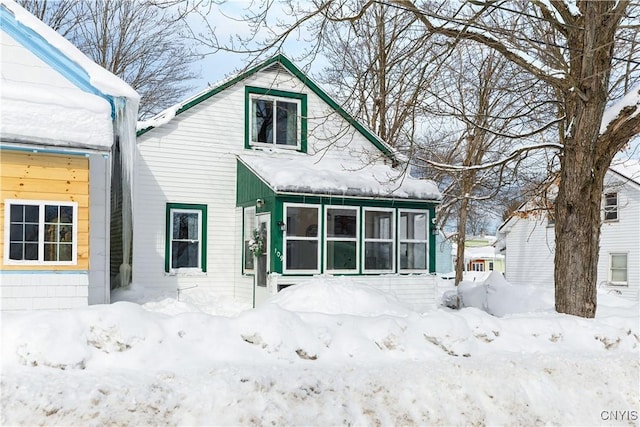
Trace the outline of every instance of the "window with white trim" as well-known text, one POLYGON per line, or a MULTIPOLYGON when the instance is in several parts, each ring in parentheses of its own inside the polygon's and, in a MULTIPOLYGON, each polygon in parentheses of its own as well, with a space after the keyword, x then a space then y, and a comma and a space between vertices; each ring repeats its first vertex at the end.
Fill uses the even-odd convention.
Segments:
POLYGON ((604 221, 618 221, 618 193, 606 193, 604 196, 604 221))
POLYGON ((167 207, 167 259, 165 263, 166 272, 178 272, 182 273, 199 272, 206 272, 206 230, 207 212, 206 205, 177 204, 169 203, 167 207))
POLYGON ((394 267, 394 211, 387 209, 377 209, 365 208, 363 226, 364 232, 364 246, 363 257, 364 271, 377 273, 384 272, 392 272, 394 267))
POLYGON ((624 286, 628 284, 628 258, 627 253, 611 253, 609 261, 610 268, 609 273, 609 282, 614 285, 622 285, 624 286))
POLYGON ((325 212, 325 229, 326 239, 325 264, 327 272, 357 272, 359 264, 358 260, 359 216, 359 209, 356 207, 326 207, 325 212))
POLYGON ((77 263, 77 244, 78 208, 76 202, 63 202, 12 200, 6 199, 5 204, 5 264, 36 264, 73 265, 77 263))
POLYGON ((270 144, 285 147, 299 148, 300 144, 300 126, 299 122, 301 101, 297 99, 280 98, 264 95, 252 94, 250 98, 251 144, 270 144))
POLYGON ((485 265, 483 261, 472 261, 470 265, 471 269, 469 270, 476 272, 483 272, 484 270, 485 265))
POLYGON ((244 208, 244 218, 243 243, 244 268, 245 272, 253 272, 254 268, 254 256, 250 248, 251 243, 254 238, 254 232, 256 228, 256 207, 250 207, 248 208, 244 208))
POLYGON ((312 274, 320 272, 320 247, 319 218, 320 207, 315 205, 304 205, 284 204, 284 212, 286 220, 286 231, 284 235, 285 256, 284 265, 284 272, 289 273, 312 274))
POLYGON ((399 253, 400 271, 409 272, 423 272, 427 270, 428 266, 428 232, 429 228, 428 223, 429 211, 415 210, 399 210, 399 234, 398 238, 399 242, 399 253))

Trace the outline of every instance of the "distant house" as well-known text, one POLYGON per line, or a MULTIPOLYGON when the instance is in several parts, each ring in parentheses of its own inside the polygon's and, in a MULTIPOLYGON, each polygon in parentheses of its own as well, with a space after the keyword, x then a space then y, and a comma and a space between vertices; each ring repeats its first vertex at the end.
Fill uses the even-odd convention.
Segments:
MULTIPOLYGON (((0 222, 3 226, 0 241, 2 256, 0 263, 0 305, 2 309, 68 308, 110 302, 110 241, 123 241, 110 236, 111 208, 120 208, 111 199, 112 168, 127 172, 127 165, 120 164, 120 157, 114 155, 118 141, 118 152, 133 153, 138 96, 127 84, 91 61, 65 39, 11 0, 0 0, 1 83, 0 88, 0 148, 1 178, 0 222)), ((117 193, 115 201, 128 200, 125 193, 117 193)), ((116 188, 127 188, 118 182, 116 188)))
MULTIPOLYGON (((602 197, 601 231, 597 281, 600 289, 617 293, 632 300, 637 300, 640 286, 640 161, 636 160, 614 163, 605 176, 604 191, 602 197)), ((554 282, 554 260, 555 240, 554 219, 551 210, 538 208, 543 204, 531 201, 525 204, 500 226, 499 230, 506 255, 506 279, 513 284, 526 284, 544 286, 552 286, 554 282)))
POLYGON ((417 304, 433 301, 433 278, 427 274, 435 272, 435 247, 434 210, 441 197, 433 182, 411 178, 393 150, 345 111, 287 58, 280 54, 193 97, 140 126, 134 192, 133 283, 147 292, 174 292, 195 287, 208 288, 256 305, 282 288, 323 273, 355 276, 417 304))
MULTIPOLYGON (((504 265, 505 257, 496 247, 496 236, 472 236, 465 240, 464 261, 464 271, 479 273, 493 271, 504 272, 504 265)), ((457 244, 452 244, 451 255, 454 262, 457 255, 457 244)))

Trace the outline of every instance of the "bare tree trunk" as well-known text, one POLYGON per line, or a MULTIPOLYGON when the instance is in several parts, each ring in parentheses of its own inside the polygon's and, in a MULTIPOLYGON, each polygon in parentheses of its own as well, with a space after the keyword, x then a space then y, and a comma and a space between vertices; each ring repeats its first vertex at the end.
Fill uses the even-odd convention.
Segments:
POLYGON ((460 207, 458 218, 458 233, 456 237, 457 249, 456 253, 455 276, 455 284, 456 286, 462 281, 465 261, 464 256, 465 248, 466 232, 467 216, 469 201, 467 197, 463 197, 460 207))

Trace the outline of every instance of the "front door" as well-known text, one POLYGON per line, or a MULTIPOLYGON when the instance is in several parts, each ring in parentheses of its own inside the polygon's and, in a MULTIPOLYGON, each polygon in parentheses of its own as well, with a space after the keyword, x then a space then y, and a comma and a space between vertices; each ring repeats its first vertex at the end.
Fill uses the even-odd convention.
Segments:
POLYGON ((270 214, 265 214, 257 215, 257 227, 260 232, 262 243, 262 250, 259 256, 256 256, 256 272, 254 288, 255 296, 255 305, 257 306, 269 297, 270 295, 267 288, 267 279, 269 274, 270 264, 270 214))

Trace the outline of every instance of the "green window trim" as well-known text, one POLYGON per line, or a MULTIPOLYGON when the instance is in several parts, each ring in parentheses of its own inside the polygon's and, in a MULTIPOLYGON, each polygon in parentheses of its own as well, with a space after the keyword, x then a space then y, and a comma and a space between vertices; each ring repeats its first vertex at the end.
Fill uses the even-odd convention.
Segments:
POLYGON ((166 210, 165 235, 165 273, 169 273, 172 271, 171 264, 171 247, 172 239, 171 235, 172 213, 173 210, 186 210, 199 211, 201 216, 201 229, 199 230, 200 238, 200 269, 203 273, 207 272, 207 205, 205 204, 166 203, 166 210))
MULTIPOLYGON (((245 86, 245 149, 250 149, 254 147, 266 146, 267 144, 253 145, 251 139, 251 99, 252 95, 265 95, 273 98, 290 99, 297 100, 300 104, 300 143, 295 147, 297 151, 307 153, 307 134, 308 130, 307 117, 307 94, 249 86, 245 86)), ((286 148, 286 145, 278 145, 279 148, 286 148)), ((275 142, 273 145, 276 146, 275 142)))

